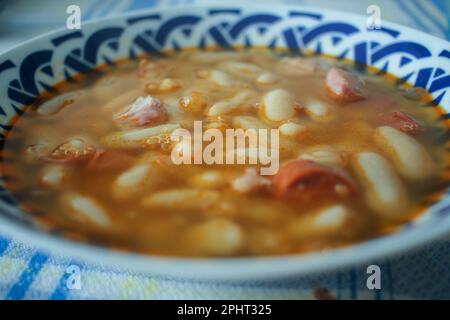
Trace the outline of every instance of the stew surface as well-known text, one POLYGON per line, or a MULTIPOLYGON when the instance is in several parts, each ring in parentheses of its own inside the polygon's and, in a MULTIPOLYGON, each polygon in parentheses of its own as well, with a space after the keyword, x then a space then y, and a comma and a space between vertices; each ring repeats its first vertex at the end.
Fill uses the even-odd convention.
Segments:
POLYGON ((160 57, 146 57, 91 74, 79 81, 58 86, 57 93, 48 94, 15 121, 2 151, 14 160, 3 164, 3 170, 12 178, 9 184, 26 209, 45 225, 58 230, 68 237, 126 250, 155 254, 183 256, 246 256, 288 254, 324 250, 352 244, 392 232, 416 217, 427 204, 438 199, 447 184, 444 170, 448 164, 447 145, 447 128, 437 108, 431 107, 423 90, 399 88, 395 79, 368 71, 361 72, 342 62, 322 58, 287 56, 263 50, 244 51, 192 52, 160 57), (172 133, 180 127, 193 132, 195 120, 201 121, 202 129, 279 129, 279 169, 275 175, 261 175, 260 164, 174 164, 170 155, 187 153, 190 145, 174 140, 172 133))

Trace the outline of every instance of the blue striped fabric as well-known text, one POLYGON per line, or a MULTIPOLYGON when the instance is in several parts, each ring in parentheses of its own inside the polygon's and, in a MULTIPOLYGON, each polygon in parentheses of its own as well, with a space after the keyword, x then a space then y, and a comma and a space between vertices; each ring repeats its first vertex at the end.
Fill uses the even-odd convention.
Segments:
MULTIPOLYGON (((268 281, 228 283, 184 281, 133 273, 126 270, 106 270, 98 266, 72 260, 66 257, 55 256, 24 245, 16 240, 0 235, 0 299, 193 299, 197 298, 204 299, 218 298, 227 299, 285 299, 314 298, 314 288, 327 288, 337 299, 367 299, 432 298, 450 299, 450 237, 435 242, 422 249, 390 259, 376 262, 380 267, 382 272, 382 289, 370 291, 366 286, 367 272, 364 266, 313 276, 268 281), (66 271, 68 267, 74 265, 80 268, 81 289, 70 289, 69 282, 72 275, 66 271)), ((450 39, 449 25, 450 5, 446 0, 365 0, 352 2, 323 0, 282 0, 290 4, 304 4, 365 13, 364 7, 375 2, 382 7, 382 17, 446 38, 450 39)), ((198 3, 209 3, 205 0, 79 0, 83 7, 83 19, 87 20, 123 12, 149 8, 161 5, 176 5, 198 3)), ((4 49, 0 38, 0 51, 4 49)), ((5 3, 0 0, 0 10, 5 3)), ((45 1, 41 1, 40 6, 45 7, 45 1)))
POLYGON ((22 273, 20 277, 17 281, 12 287, 6 297, 6 299, 21 299, 24 297, 30 286, 33 282, 36 276, 37 276, 48 259, 48 255, 38 252, 33 255, 28 264, 27 268, 22 273))
POLYGON ((229 282, 178 280, 164 277, 133 273, 126 270, 110 270, 97 266, 57 256, 50 255, 12 240, 7 249, 0 258, 0 299, 159 299, 209 299, 213 298, 234 299, 307 299, 314 298, 314 289, 325 288, 335 297, 341 299, 400 299, 404 298, 425 299, 450 299, 450 274, 447 269, 450 264, 450 237, 429 245, 422 249, 386 260, 372 262, 380 266, 381 272, 381 290, 368 290, 366 286, 367 277, 366 266, 361 266, 329 273, 305 277, 294 277, 274 280, 229 282), (76 265, 80 268, 81 289, 70 289, 68 285, 71 275, 67 271, 67 267, 76 265))
POLYGON ((0 236, 0 255, 1 257, 6 250, 8 246, 9 242, 7 238, 0 236))

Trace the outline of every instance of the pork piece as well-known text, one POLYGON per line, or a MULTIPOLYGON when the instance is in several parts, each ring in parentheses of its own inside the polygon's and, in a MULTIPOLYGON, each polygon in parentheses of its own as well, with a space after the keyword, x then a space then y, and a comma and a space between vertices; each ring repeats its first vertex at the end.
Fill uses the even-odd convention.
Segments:
POLYGON ((305 200, 324 199, 354 195, 357 193, 357 188, 353 180, 344 172, 338 169, 326 166, 307 160, 297 160, 289 162, 282 166, 272 180, 275 193, 279 198, 305 200))
POLYGON ((167 113, 161 101, 151 96, 146 96, 137 98, 132 104, 128 106, 123 110, 113 116, 114 121, 120 125, 129 124, 127 125, 137 126, 154 125, 162 123, 167 119, 167 113))
POLYGON ((350 72, 340 68, 334 67, 327 72, 325 82, 326 89, 328 94, 332 99, 337 101, 341 103, 348 103, 355 102, 360 100, 364 100, 367 96, 364 83, 358 76, 350 72))

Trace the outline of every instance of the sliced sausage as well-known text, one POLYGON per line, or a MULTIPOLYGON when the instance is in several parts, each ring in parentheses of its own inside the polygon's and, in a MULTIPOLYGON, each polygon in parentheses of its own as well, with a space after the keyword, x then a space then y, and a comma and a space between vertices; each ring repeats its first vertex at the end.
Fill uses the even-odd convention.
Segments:
POLYGON ((346 195, 353 195, 357 193, 357 188, 353 180, 343 171, 325 166, 308 160, 297 160, 288 163, 283 166, 273 178, 273 184, 276 195, 282 198, 297 198, 306 196, 306 198, 325 197, 332 197, 346 195), (341 191, 345 188, 345 192, 341 191))
POLYGON ((400 111, 391 111, 393 112, 381 113, 379 117, 380 122, 384 124, 395 128, 405 133, 412 135, 416 135, 424 132, 423 126, 415 119, 411 116, 407 114, 400 111))

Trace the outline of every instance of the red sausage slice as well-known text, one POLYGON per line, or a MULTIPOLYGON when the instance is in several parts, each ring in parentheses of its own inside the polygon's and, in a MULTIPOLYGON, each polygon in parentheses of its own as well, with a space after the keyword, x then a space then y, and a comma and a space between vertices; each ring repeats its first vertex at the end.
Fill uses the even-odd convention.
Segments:
POLYGON ((356 75, 341 68, 333 67, 327 73, 325 81, 325 85, 327 90, 328 95, 333 99, 341 103, 346 103, 353 102, 365 99, 367 96, 364 86, 364 82, 356 75))
POLYGON ((357 193, 357 188, 353 180, 340 170, 331 168, 308 160, 298 160, 287 163, 283 166, 273 178, 273 184, 277 197, 290 199, 294 198, 309 199, 321 197, 325 198, 342 196, 337 185, 346 190, 344 195, 353 195, 357 193))
POLYGON ((419 122, 409 115, 400 111, 392 111, 392 112, 380 114, 379 119, 382 123, 393 127, 405 133, 412 135, 416 135, 424 132, 423 126, 419 122))

